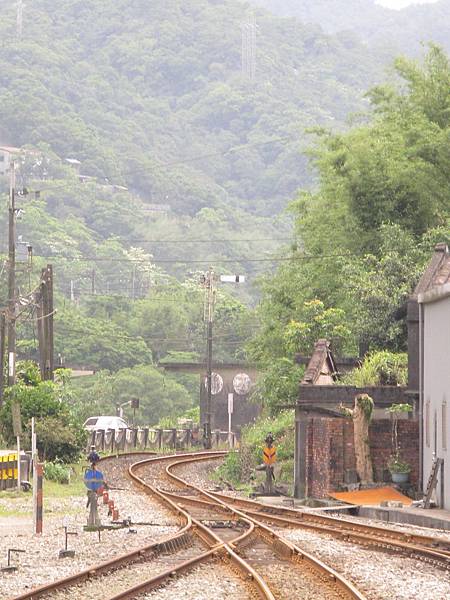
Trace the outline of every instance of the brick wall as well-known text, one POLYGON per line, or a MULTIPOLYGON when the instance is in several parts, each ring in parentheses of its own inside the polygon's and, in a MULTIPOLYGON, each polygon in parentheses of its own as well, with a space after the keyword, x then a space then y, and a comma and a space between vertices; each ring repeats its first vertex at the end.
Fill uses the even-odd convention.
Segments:
MULTIPOLYGON (((340 490, 345 481, 345 474, 347 470, 355 470, 356 464, 353 436, 353 424, 351 420, 347 419, 327 417, 309 417, 308 422, 308 438, 306 464, 307 468, 307 495, 311 497, 322 498, 327 496, 329 491, 335 491, 340 490)), ((375 477, 376 481, 383 482, 383 478, 391 452, 391 421, 387 419, 373 421, 370 427, 369 436, 375 477)), ((400 420, 398 424, 399 442, 403 458, 412 465, 411 482, 416 486, 418 481, 419 447, 419 426, 417 420, 400 420)))

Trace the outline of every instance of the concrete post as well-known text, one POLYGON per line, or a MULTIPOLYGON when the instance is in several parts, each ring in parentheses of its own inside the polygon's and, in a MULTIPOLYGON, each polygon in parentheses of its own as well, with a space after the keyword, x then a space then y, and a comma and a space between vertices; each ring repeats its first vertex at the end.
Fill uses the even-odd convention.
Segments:
POLYGON ((295 445, 294 468, 294 494, 295 498, 305 498, 307 495, 307 470, 306 466, 307 456, 307 424, 308 426, 307 414, 298 407, 296 407, 295 426, 295 445))

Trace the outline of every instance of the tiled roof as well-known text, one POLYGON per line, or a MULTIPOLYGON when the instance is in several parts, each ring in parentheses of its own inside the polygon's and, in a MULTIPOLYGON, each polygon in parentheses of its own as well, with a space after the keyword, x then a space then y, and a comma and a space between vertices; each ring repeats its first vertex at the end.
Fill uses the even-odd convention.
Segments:
POLYGON ((436 244, 434 253, 428 266, 419 281, 412 296, 417 299, 419 294, 423 294, 433 288, 450 282, 450 254, 448 246, 444 243, 436 244))
POLYGON ((21 151, 21 149, 16 147, 6 146, 0 146, 0 151, 3 152, 14 154, 20 153, 21 151))
POLYGON ((335 380, 337 370, 330 348, 330 343, 325 339, 320 339, 316 342, 314 350, 301 383, 304 384, 314 384, 319 378, 327 361, 328 361, 329 373, 335 380))

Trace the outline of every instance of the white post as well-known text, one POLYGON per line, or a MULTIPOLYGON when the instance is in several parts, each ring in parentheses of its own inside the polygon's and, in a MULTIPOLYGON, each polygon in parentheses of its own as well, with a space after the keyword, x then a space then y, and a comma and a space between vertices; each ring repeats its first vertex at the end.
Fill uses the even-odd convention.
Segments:
POLYGON ((32 419, 31 425, 32 431, 31 439, 32 445, 32 460, 33 480, 32 484, 33 504, 33 533, 37 532, 36 531, 37 511, 37 468, 36 470, 37 458, 36 438, 35 429, 35 419, 33 416, 32 419))
POLYGON ((19 492, 21 489, 21 475, 20 454, 20 436, 17 436, 17 484, 17 488, 19 492))
POLYGON ((229 393, 228 396, 228 439, 230 448, 234 447, 233 446, 232 431, 232 425, 233 403, 234 397, 233 393, 229 393))

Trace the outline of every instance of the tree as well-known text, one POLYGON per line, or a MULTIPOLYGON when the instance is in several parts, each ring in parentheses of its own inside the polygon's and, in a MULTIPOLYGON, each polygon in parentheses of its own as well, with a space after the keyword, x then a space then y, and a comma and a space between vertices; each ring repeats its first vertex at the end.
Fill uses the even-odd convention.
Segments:
POLYGON ((354 409, 343 408, 344 413, 351 417, 353 421, 354 433, 354 441, 356 461, 356 470, 362 484, 373 483, 373 467, 371 459, 369 436, 369 426, 372 416, 374 404, 372 398, 366 394, 360 394, 355 397, 354 409))
MULTIPOLYGON (((190 386, 191 381, 186 381, 186 386, 176 380, 177 379, 150 365, 142 365, 131 368, 120 369, 113 374, 103 371, 92 376, 86 381, 76 381, 73 386, 74 392, 73 407, 82 420, 95 415, 114 415, 118 406, 135 398, 140 399, 140 407, 136 412, 136 423, 143 426, 154 426, 161 418, 168 417, 175 418, 193 406, 198 394, 198 387, 190 386)), ((124 417, 130 424, 134 413, 129 407, 124 407, 124 417)))
POLYGON ((264 301, 261 308, 262 324, 261 332, 252 339, 248 346, 249 356, 265 371, 257 390, 258 397, 276 412, 283 405, 295 403, 298 397, 298 386, 304 370, 295 363, 296 352, 310 357, 317 339, 326 338, 330 340, 340 355, 347 346, 351 338, 351 333, 346 323, 344 310, 327 308, 324 303, 317 299, 305 301, 286 295, 284 285, 280 290, 276 281, 269 284, 272 295, 270 302, 264 301))
POLYGON ((11 407, 14 402, 18 403, 20 408, 25 447, 31 448, 31 417, 36 418, 37 448, 42 459, 52 460, 58 458, 64 461, 71 461, 77 459, 86 441, 86 434, 70 407, 67 397, 67 384, 64 378, 57 383, 41 380, 39 369, 35 363, 18 363, 17 373, 18 383, 5 389, 5 401, 0 413, 0 429, 3 437, 7 443, 13 444, 15 440, 13 429, 11 407))

